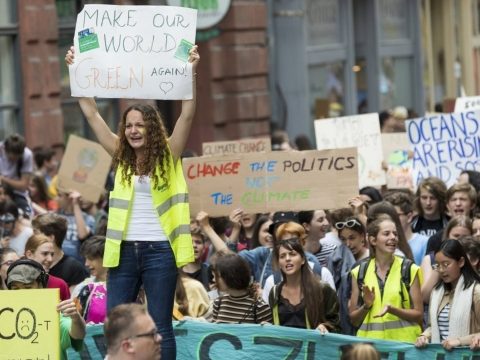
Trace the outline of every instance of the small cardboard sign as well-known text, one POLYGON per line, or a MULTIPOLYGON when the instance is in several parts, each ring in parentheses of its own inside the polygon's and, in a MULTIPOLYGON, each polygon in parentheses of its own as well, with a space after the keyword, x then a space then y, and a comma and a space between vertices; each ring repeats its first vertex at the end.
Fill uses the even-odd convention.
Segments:
POLYGON ((254 153, 223 156, 207 156, 183 159, 183 169, 189 189, 190 210, 194 217, 201 209, 208 212, 210 216, 227 216, 234 208, 241 208, 248 213, 259 213, 290 210, 294 211, 320 209, 331 209, 347 206, 348 200, 358 193, 357 148, 348 148, 325 151, 283 151, 263 153, 254 153))
POLYGON ((385 173, 382 167, 383 156, 378 113, 365 114, 318 120, 314 121, 317 150, 348 148, 346 147, 358 147, 359 171, 359 188, 367 186, 380 186, 386 183, 385 173))
POLYGON ((387 187, 390 189, 407 188, 413 190, 415 187, 413 183, 412 164, 412 157, 413 153, 410 149, 410 145, 408 141, 407 135, 404 131, 400 133, 383 133, 381 136, 382 140, 383 154, 387 168, 386 177, 387 175, 387 187))
POLYGON ((60 327, 59 314, 56 309, 56 306, 59 302, 59 289, 30 289, 26 290, 15 290, 1 291, 0 300, 0 359, 41 359, 60 360, 60 327))
POLYGON ((190 49, 195 45, 191 43, 184 39, 182 39, 176 51, 174 57, 184 62, 188 62, 189 56, 190 49))
POLYGON ((81 31, 78 33, 80 54, 81 53, 98 48, 99 48, 99 46, 98 37, 93 28, 89 28, 81 31))
POLYGON ((480 109, 480 96, 474 96, 470 97, 466 97, 456 98, 455 103, 454 112, 463 112, 471 110, 476 110, 480 109))
POLYGON ((81 192, 82 198, 96 203, 104 190, 107 176, 110 169, 111 159, 110 155, 97 143, 74 135, 70 135, 62 162, 58 174, 58 181, 57 185, 59 190, 68 192, 74 190, 81 192))
POLYGON ((260 152, 271 152, 271 140, 268 136, 264 138, 260 138, 244 139, 233 141, 206 142, 202 144, 202 153, 204 156, 225 155, 241 154, 245 153, 260 152))

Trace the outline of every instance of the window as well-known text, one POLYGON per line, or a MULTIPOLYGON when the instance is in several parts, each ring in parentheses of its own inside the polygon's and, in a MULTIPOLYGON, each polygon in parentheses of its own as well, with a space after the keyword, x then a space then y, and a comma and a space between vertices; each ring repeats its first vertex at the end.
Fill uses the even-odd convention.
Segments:
POLYGON ((413 68, 412 64, 414 60, 410 57, 382 57, 380 79, 379 77, 380 107, 382 109, 389 109, 401 105, 411 109, 413 105, 412 91, 413 86, 413 80, 412 76, 413 68))
POLYGON ((0 2, 0 52, 1 56, 0 67, 0 138, 2 139, 12 133, 21 131, 19 111, 20 111, 19 94, 19 90, 16 86, 21 82, 16 78, 20 72, 17 67, 18 61, 16 61, 16 43, 18 36, 18 25, 16 21, 16 1, 11 0, 0 2))
POLYGON ((321 1, 317 0, 309 0, 307 4, 307 20, 308 42, 308 46, 319 46, 335 44, 343 43, 341 27, 343 23, 339 13, 340 9, 337 0, 325 0, 321 1))
POLYGON ((383 40, 392 40, 407 39, 409 38, 408 7, 405 3, 405 0, 382 0, 380 3, 380 18, 381 28, 380 35, 383 40))
POLYGON ((344 116, 344 65, 343 61, 337 62, 313 66, 309 68, 310 96, 311 115, 313 119, 344 116))

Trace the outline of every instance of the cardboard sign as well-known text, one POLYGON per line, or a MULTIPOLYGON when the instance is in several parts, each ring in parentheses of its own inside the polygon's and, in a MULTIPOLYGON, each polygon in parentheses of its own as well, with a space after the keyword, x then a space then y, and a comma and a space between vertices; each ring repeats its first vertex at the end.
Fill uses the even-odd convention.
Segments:
POLYGON ((197 11, 189 8, 166 6, 126 6, 104 5, 86 5, 77 17, 74 40, 75 52, 75 62, 69 68, 72 96, 97 96, 107 98, 168 99, 192 99, 192 65, 187 62, 188 52, 195 40, 197 11))
POLYGON ((473 110, 480 109, 480 96, 475 96, 471 97, 465 97, 457 98, 455 102, 455 105, 454 112, 463 112, 473 110))
POLYGON ((358 191, 358 173, 356 148, 325 151, 304 151, 276 152, 191 158, 183 159, 183 169, 189 188, 189 197, 191 214, 195 215, 201 210, 208 212, 210 216, 227 216, 234 208, 241 208, 248 213, 260 213, 287 210, 295 211, 344 207, 347 203, 358 191))
POLYGON ((387 183, 387 187, 390 189, 406 188, 414 190, 412 170, 412 158, 413 154, 410 147, 406 133, 402 132, 403 133, 385 133, 381 134, 384 160, 388 169, 386 173, 387 183))
POLYGON ((56 306, 59 302, 59 289, 47 289, 35 290, 29 289, 27 290, 18 290, 0 291, 0 359, 42 359, 56 360, 60 359, 60 328, 59 314, 56 310, 56 306))
POLYGON ((459 113, 441 114, 406 121, 408 139, 413 149, 413 180, 415 185, 425 178, 431 176, 435 176, 441 179, 449 186, 453 185, 462 170, 480 170, 480 110, 459 113))
POLYGON ((378 113, 367 114, 326 119, 316 120, 314 121, 317 150, 334 149, 338 149, 350 147, 358 147, 358 160, 359 182, 358 187, 362 188, 366 186, 380 186, 386 183, 385 173, 382 167, 383 156, 378 113))
POLYGON ((62 162, 59 170, 57 187, 62 191, 67 191, 75 190, 81 193, 82 198, 96 203, 104 190, 107 176, 110 169, 111 161, 110 155, 99 144, 74 135, 70 135, 62 162))
POLYGON ((259 138, 257 139, 243 139, 236 141, 210 142, 206 142, 202 144, 202 151, 203 155, 211 156, 212 155, 230 155, 246 153, 257 152, 271 152, 271 142, 270 138, 259 138))

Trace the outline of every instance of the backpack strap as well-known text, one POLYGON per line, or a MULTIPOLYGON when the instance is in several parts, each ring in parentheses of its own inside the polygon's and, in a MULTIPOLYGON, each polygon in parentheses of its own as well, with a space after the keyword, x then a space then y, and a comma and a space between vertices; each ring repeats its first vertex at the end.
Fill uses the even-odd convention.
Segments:
POLYGON ((411 275, 411 267, 413 263, 413 261, 407 258, 403 258, 401 266, 401 273, 400 294, 402 303, 407 300, 406 299, 402 286, 402 282, 405 288, 407 297, 410 301, 411 299, 409 291, 410 289, 411 275))
POLYGON ((407 258, 404 258, 402 262, 401 269, 401 275, 402 281, 404 284, 406 288, 406 289, 408 293, 410 289, 411 275, 411 267, 413 263, 413 261, 407 258))
POLYGON ((278 302, 277 296, 278 290, 279 285, 277 284, 275 285, 274 285, 271 291, 272 293, 273 303, 272 310, 273 324, 276 325, 280 325, 279 321, 278 302))
POLYGON ((362 288, 363 290, 364 281, 369 263, 371 259, 369 257, 366 258, 361 260, 359 264, 359 268, 357 280, 358 290, 359 288, 359 294, 357 302, 357 304, 363 305, 362 288))

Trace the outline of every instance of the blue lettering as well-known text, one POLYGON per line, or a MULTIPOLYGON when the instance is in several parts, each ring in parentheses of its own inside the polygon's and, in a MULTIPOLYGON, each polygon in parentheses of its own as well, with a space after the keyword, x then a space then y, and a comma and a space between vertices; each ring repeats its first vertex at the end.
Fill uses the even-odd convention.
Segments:
POLYGON ((278 161, 272 160, 270 161, 268 161, 267 170, 269 172, 273 172, 275 170, 275 166, 277 162, 278 161))
MULTIPOLYGON (((427 122, 428 118, 422 118, 421 123, 420 121, 421 134, 424 141, 430 141, 431 139, 432 138, 427 138, 425 128, 424 130, 424 126, 425 124, 429 125, 428 124, 427 122)), ((432 117, 431 119, 430 117, 430 123, 431 121, 432 117)), ((435 118, 434 116, 433 118, 435 118)))
POLYGON ((407 131, 410 143, 415 145, 419 143, 421 139, 420 129, 416 121, 412 120, 408 122, 408 126, 407 131))
POLYGON ((442 159, 442 154, 445 152, 442 145, 446 144, 445 143, 445 141, 441 141, 436 143, 437 152, 438 160, 439 163, 443 163, 447 162, 447 160, 443 158, 442 159))
POLYGON ((439 138, 437 139, 433 138, 436 140, 439 140, 444 139, 445 135, 444 132, 447 132, 449 135, 449 137, 453 137, 453 135, 450 130, 449 125, 445 118, 442 116, 441 115, 440 122, 440 131, 439 138))
POLYGON ((218 193, 213 193, 209 196, 212 197, 212 198, 215 205, 232 205, 233 201, 233 197, 231 193, 225 194, 224 194, 220 192, 216 192, 218 193))
POLYGON ((469 131, 469 135, 474 135, 478 133, 479 127, 478 121, 475 116, 475 112, 471 111, 467 112, 468 113, 463 114, 466 118, 468 120, 474 125, 474 128, 469 131))
MULTIPOLYGON (((439 128, 434 125, 437 123, 438 123, 437 118, 436 116, 429 118, 430 132, 432 136, 433 140, 437 141, 441 139, 441 131, 440 133, 437 131, 438 129, 439 128)), ((440 124, 441 123, 443 119, 443 115, 439 120, 440 120, 440 124)))

